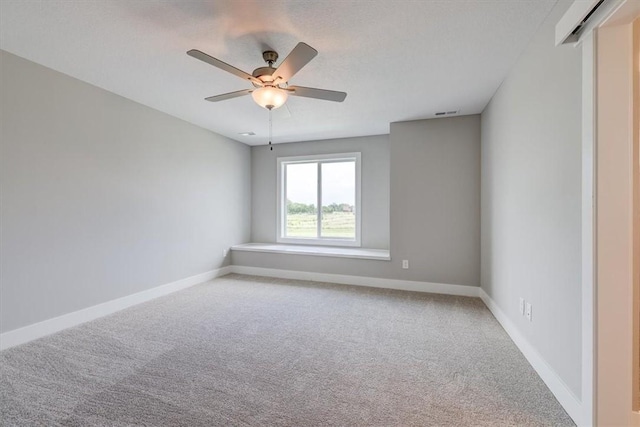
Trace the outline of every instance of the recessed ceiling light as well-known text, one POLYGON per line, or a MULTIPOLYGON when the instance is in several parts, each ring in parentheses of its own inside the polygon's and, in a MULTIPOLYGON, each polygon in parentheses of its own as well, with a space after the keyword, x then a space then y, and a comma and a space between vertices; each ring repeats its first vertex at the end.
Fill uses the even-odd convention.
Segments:
POLYGON ((239 133, 239 135, 244 136, 253 136, 256 134, 253 132, 241 132, 243 133, 239 133))

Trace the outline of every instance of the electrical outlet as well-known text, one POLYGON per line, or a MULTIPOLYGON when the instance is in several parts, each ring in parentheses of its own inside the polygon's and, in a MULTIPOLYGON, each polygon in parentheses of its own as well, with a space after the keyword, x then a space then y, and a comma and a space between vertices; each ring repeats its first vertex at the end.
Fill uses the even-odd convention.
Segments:
POLYGON ((405 269, 409 269, 409 261, 407 260, 402 260, 402 268, 405 269))
POLYGON ((520 298, 519 301, 519 310, 520 314, 524 316, 525 314, 525 302, 524 298, 520 298))
POLYGON ((531 323, 532 319, 532 307, 531 303, 526 303, 526 317, 531 323))
POLYGON ((228 253, 228 250, 227 249, 223 249, 222 252, 223 257, 226 257, 228 253))

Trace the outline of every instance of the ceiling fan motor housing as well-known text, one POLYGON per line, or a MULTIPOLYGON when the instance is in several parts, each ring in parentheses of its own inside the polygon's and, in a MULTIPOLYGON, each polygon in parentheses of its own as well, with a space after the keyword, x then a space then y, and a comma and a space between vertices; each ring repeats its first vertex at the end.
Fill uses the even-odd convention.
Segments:
MULTIPOLYGON (((264 82, 270 82, 274 80, 270 78, 276 70, 272 65, 277 61, 278 57, 277 52, 271 50, 263 51, 263 58, 265 62, 269 65, 265 67, 260 67, 254 70, 252 74, 255 77, 264 82)), ((252 82, 255 87, 260 87, 257 84, 252 82)))
MULTIPOLYGON (((275 71, 276 69, 272 67, 268 66, 264 67, 260 67, 254 70, 252 74, 253 76, 266 83, 274 80, 271 77, 275 71)), ((259 87, 260 86, 252 82, 255 87, 259 87)))

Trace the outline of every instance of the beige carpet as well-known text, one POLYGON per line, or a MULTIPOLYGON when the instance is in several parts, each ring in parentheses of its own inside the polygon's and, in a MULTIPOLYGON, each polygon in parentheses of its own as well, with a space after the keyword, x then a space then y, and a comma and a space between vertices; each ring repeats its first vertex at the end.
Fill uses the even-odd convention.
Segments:
POLYGON ((0 353, 1 425, 130 426, 213 426, 217 425, 294 426, 528 426, 573 425, 570 419, 479 299, 230 275, 0 353))

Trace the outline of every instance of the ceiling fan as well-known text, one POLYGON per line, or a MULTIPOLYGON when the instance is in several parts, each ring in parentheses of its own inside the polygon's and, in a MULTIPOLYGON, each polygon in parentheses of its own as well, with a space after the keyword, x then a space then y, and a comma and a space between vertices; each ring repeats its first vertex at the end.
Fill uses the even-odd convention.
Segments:
POLYGON ((288 81, 318 54, 317 50, 304 43, 300 42, 277 68, 273 66, 278 58, 278 53, 272 50, 264 51, 262 56, 267 65, 255 69, 251 75, 247 73, 205 53, 195 49, 189 50, 186 54, 230 73, 252 83, 254 88, 241 90, 209 97, 204 99, 211 102, 216 102, 251 94, 255 102, 266 109, 270 110, 280 107, 286 102, 288 95, 340 102, 344 101, 347 94, 342 92, 299 86, 289 86, 288 81))

